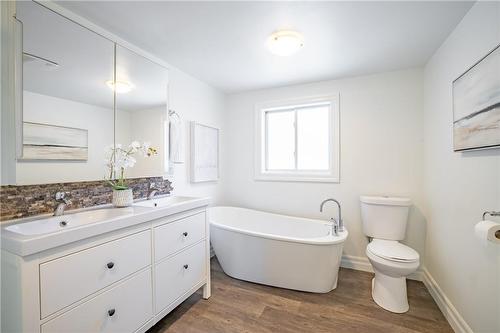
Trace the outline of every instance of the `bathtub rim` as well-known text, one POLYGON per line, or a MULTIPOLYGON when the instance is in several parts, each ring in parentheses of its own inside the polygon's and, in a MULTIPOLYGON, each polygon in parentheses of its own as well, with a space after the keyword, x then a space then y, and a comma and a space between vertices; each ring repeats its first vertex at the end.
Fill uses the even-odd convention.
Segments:
POLYGON ((348 231, 344 227, 344 231, 339 232, 339 236, 334 236, 330 234, 322 237, 308 238, 302 238, 283 236, 244 229, 233 227, 213 221, 210 212, 211 208, 234 208, 255 211, 267 214, 295 219, 299 219, 308 220, 312 223, 318 223, 329 226, 331 224, 327 221, 293 216, 268 212, 259 210, 233 206, 213 206, 208 209, 209 221, 210 226, 213 226, 221 229, 251 236, 285 242, 313 245, 332 245, 343 244, 346 240, 348 236, 348 231))

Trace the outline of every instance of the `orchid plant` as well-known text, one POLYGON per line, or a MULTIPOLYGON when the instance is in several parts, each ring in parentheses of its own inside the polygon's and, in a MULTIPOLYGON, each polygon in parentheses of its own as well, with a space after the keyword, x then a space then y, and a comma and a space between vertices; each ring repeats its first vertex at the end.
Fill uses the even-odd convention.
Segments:
POLYGON ((125 170, 133 167, 137 161, 133 155, 138 154, 144 157, 149 157, 157 155, 157 150, 149 145, 151 144, 147 142, 142 143, 142 144, 137 141, 133 141, 128 147, 124 147, 120 144, 117 144, 108 148, 108 157, 105 161, 107 170, 108 178, 105 180, 111 185, 114 190, 127 190, 128 187, 125 181, 125 170))

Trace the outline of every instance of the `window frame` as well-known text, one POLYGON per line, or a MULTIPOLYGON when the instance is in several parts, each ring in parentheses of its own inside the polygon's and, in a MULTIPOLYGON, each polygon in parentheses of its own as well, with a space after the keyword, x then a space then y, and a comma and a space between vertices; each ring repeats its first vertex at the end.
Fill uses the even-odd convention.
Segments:
MULTIPOLYGON (((340 125, 339 98, 338 94, 299 98, 268 102, 255 104, 255 138, 254 151, 255 155, 254 174, 255 181, 279 181, 302 182, 311 182, 340 183, 340 125), (325 170, 267 170, 267 132, 268 131, 266 117, 267 112, 291 111, 310 106, 322 104, 329 104, 329 169, 325 170)), ((296 134, 295 139, 295 146, 297 150, 298 139, 296 134)), ((299 157, 295 156, 296 165, 299 157)), ((297 117, 297 111, 294 116, 297 117)))

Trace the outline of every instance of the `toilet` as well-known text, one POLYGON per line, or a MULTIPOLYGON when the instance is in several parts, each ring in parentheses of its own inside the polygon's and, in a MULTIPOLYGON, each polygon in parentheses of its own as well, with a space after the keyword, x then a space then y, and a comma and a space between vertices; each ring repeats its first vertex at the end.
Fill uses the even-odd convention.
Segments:
POLYGON ((413 249, 399 242, 405 238, 408 214, 411 203, 409 198, 389 197, 360 196, 363 230, 364 234, 372 239, 366 248, 366 254, 375 272, 375 276, 372 282, 372 298, 378 305, 387 310, 396 313, 402 313, 407 312, 409 308, 407 296, 406 277, 416 271, 419 266, 419 254, 413 249))

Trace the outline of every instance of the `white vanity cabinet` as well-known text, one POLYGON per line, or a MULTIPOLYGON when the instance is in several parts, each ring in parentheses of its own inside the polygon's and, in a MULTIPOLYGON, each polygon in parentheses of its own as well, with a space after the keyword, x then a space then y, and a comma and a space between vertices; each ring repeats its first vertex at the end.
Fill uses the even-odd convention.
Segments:
POLYGON ((204 206, 158 217, 158 210, 152 216, 153 220, 136 223, 130 226, 25 256, 21 256, 2 249, 2 332, 86 332, 144 332, 197 290, 203 286, 203 298, 210 298, 209 229, 204 206))
POLYGON ((160 219, 153 229, 154 253, 154 278, 156 282, 155 291, 155 314, 162 317, 176 306, 175 300, 185 294, 190 295, 204 284, 205 278, 209 273, 210 269, 209 262, 210 252, 208 238, 209 229, 205 211, 183 216, 170 222, 160 219), (172 289, 172 285, 177 286, 172 289))

